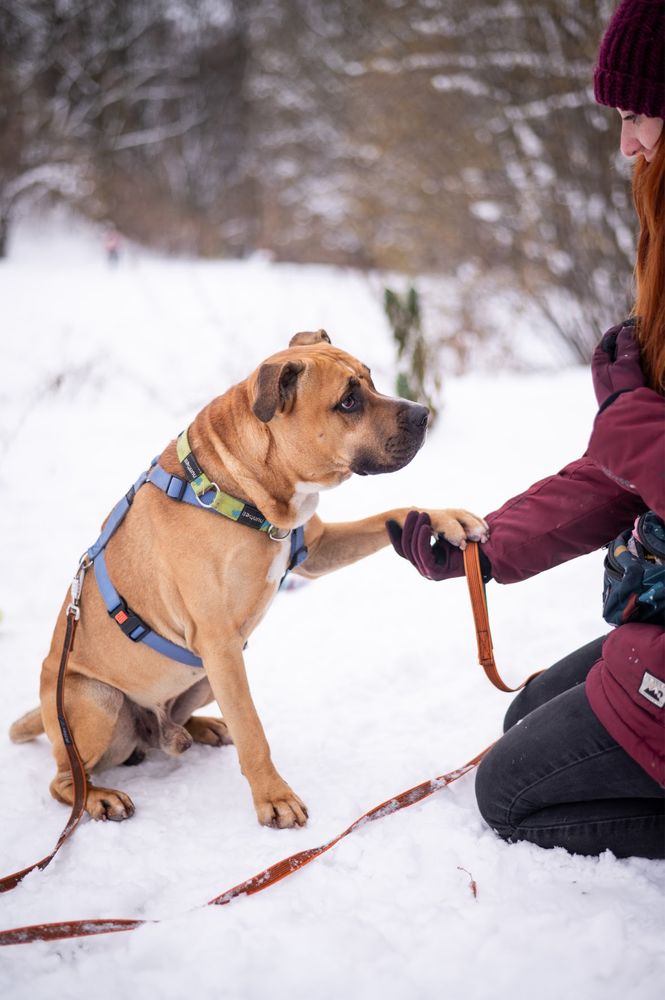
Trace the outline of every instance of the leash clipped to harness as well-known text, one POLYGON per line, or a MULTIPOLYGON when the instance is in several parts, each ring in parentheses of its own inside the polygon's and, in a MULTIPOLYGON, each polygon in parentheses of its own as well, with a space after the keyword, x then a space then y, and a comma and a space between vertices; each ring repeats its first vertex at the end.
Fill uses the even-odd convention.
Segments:
MULTIPOLYGON (((88 779, 65 715, 64 698, 65 675, 80 615, 80 601, 85 574, 92 566, 100 592, 110 616, 128 638, 135 642, 143 642, 159 653, 186 665, 201 668, 204 662, 191 651, 168 640, 152 630, 118 593, 110 579, 105 560, 106 545, 122 523, 133 503, 138 490, 150 482, 172 499, 208 509, 254 528, 267 532, 269 537, 277 541, 291 537, 291 555, 285 575, 305 560, 308 554, 302 527, 282 533, 267 521, 260 512, 256 512, 260 522, 254 517, 241 517, 243 510, 256 511, 251 505, 230 498, 214 487, 223 499, 217 507, 206 501, 202 503, 187 481, 166 472, 154 458, 147 472, 143 472, 107 518, 100 536, 82 557, 71 585, 71 599, 66 611, 66 630, 57 679, 56 695, 57 715, 71 770, 74 790, 74 801, 69 819, 53 851, 46 857, 22 870, 0 878, 0 893, 14 889, 26 875, 37 869, 44 870, 79 823, 85 809, 88 779)), ((179 450, 189 461, 188 476, 197 469, 203 496, 213 485, 201 471, 189 447, 185 431, 179 438, 179 450)))

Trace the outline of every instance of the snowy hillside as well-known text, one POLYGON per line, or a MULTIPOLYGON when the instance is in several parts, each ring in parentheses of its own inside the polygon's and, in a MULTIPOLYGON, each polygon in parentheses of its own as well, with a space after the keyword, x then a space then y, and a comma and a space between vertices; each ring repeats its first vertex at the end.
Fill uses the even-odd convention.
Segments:
MULTIPOLYGON (((210 898, 294 851, 322 844, 377 802, 460 765, 497 737, 510 698, 491 688, 475 661, 475 642, 464 581, 432 585, 388 549, 355 567, 280 595, 249 644, 246 659, 252 692, 279 770, 310 807, 306 828, 279 832, 258 826, 234 748, 194 747, 178 761, 154 754, 139 767, 110 771, 107 783, 128 791, 138 808, 130 823, 83 823, 49 868, 0 898, 0 928, 72 918, 139 917, 163 921, 132 933, 4 949, 0 955, 0 993, 7 1000, 128 996, 224 998, 434 1000, 532 1000, 653 1000, 661 995, 664 864, 641 860, 589 859, 523 845, 507 846, 485 827, 476 809, 472 775, 410 809, 359 830, 322 858, 268 891, 221 908, 201 906, 210 898), (479 886, 475 899, 462 866, 479 886)), ((10 722, 37 703, 39 671, 59 605, 80 553, 95 539, 102 519, 150 460, 211 397, 246 374, 299 330, 325 327, 335 343, 368 362, 382 390, 392 390, 392 348, 381 310, 379 280, 329 268, 275 265, 259 258, 245 263, 179 263, 128 251, 115 270, 108 267, 95 234, 59 232, 42 240, 24 230, 0 268, 0 424, 2 432, 0 563, 0 715, 0 875, 26 865, 50 850, 68 814, 47 791, 54 772, 47 740, 14 747, 6 735, 10 722)), ((411 465, 393 476, 357 479, 322 497, 319 512, 328 520, 355 518, 397 505, 466 506, 480 514, 583 452, 595 407, 588 374, 583 368, 535 375, 476 374, 446 380, 443 418, 411 465)), ((514 588, 488 588, 497 659, 507 680, 517 681, 606 630, 600 616, 601 554, 597 553, 514 588)))

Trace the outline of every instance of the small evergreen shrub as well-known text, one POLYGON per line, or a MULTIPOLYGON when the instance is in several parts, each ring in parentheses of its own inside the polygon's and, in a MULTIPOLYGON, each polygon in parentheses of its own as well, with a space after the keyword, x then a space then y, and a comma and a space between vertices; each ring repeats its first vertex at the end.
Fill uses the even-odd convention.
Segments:
POLYGON ((422 321, 419 294, 412 286, 402 295, 387 287, 384 292, 384 308, 397 348, 398 369, 395 386, 397 394, 401 397, 428 406, 431 414, 430 425, 434 423, 440 407, 441 380, 435 353, 428 344, 422 329, 422 321))

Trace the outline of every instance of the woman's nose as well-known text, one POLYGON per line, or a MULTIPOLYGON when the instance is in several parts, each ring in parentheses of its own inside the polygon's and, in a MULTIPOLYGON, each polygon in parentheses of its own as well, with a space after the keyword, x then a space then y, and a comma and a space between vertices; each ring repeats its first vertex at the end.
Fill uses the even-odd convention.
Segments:
POLYGON ((622 125, 621 133, 620 146, 622 154, 627 157, 635 156, 643 147, 635 135, 635 129, 632 122, 627 122, 622 125))

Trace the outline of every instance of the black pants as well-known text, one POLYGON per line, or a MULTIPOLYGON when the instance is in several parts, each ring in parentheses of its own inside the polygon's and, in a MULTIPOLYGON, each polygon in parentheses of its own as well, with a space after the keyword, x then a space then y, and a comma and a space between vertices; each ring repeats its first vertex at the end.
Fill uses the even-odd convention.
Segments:
POLYGON ((665 791, 610 736, 591 711, 584 689, 586 674, 600 656, 602 636, 561 660, 533 681, 514 699, 505 717, 504 734, 479 766, 476 779, 476 794, 480 811, 487 823, 503 838, 511 842, 525 841, 547 848, 558 846, 576 854, 595 855, 609 848, 617 857, 639 856, 649 858, 665 858, 665 791))

